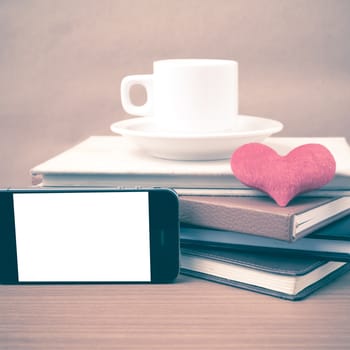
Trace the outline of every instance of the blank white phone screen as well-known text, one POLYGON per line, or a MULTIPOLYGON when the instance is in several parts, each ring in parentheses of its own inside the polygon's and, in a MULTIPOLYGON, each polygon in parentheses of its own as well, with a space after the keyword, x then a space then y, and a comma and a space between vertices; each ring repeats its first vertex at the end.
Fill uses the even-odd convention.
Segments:
POLYGON ((18 272, 19 282, 91 282, 138 281, 142 282, 151 281, 150 254, 149 209, 147 192, 88 192, 64 193, 17 193, 13 194, 16 237, 18 272))

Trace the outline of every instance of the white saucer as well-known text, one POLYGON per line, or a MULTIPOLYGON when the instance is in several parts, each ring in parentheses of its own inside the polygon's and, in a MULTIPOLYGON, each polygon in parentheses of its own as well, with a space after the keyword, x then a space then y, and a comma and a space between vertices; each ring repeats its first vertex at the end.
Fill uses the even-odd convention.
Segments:
POLYGON ((233 119, 234 128, 220 132, 201 134, 188 134, 167 132, 157 129, 153 124, 153 118, 149 117, 142 117, 128 119, 117 122, 111 125, 111 130, 116 133, 122 135, 128 139, 146 152, 153 156, 161 158, 179 160, 213 160, 230 158, 234 150, 245 143, 254 142, 260 142, 269 136, 282 130, 284 125, 278 121, 269 119, 251 116, 240 115, 233 119))

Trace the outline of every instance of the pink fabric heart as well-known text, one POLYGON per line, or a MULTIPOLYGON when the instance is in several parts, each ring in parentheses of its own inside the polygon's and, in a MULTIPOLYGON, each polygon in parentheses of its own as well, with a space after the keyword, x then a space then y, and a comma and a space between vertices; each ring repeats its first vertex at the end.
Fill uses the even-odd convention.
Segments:
POLYGON ((335 174, 336 164, 334 157, 328 149, 322 145, 318 144, 306 144, 298 147, 292 150, 285 156, 281 156, 273 149, 265 145, 257 143, 249 143, 238 148, 233 154, 231 158, 231 167, 236 178, 246 185, 260 190, 266 193, 276 201, 279 206, 286 206, 296 195, 319 188, 331 181, 335 174))

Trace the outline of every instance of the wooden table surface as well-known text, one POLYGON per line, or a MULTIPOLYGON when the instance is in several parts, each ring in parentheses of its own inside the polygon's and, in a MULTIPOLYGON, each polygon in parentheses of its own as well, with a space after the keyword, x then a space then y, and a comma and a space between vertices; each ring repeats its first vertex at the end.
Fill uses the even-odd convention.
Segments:
POLYGON ((350 274, 347 274, 302 301, 292 302, 180 275, 175 284, 151 285, 0 285, 0 349, 193 349, 350 349, 350 274))

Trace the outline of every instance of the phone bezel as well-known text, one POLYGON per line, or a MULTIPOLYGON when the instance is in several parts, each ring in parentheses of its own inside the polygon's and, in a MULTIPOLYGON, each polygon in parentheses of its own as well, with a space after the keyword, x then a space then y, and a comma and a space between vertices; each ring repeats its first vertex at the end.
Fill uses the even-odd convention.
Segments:
POLYGON ((68 188, 44 188, 12 189, 0 190, 0 284, 33 284, 37 283, 52 284, 74 284, 117 283, 168 283, 173 281, 177 276, 179 272, 179 231, 178 208, 178 199, 177 195, 173 190, 165 188, 145 188, 131 189, 127 188, 123 189, 115 188, 68 188), (61 281, 53 282, 38 281, 28 282, 18 281, 18 274, 16 240, 13 200, 13 193, 68 193, 94 192, 148 192, 149 210, 149 216, 151 281, 133 281, 123 282, 119 281, 107 282, 83 281, 85 282, 65 282, 61 281))

